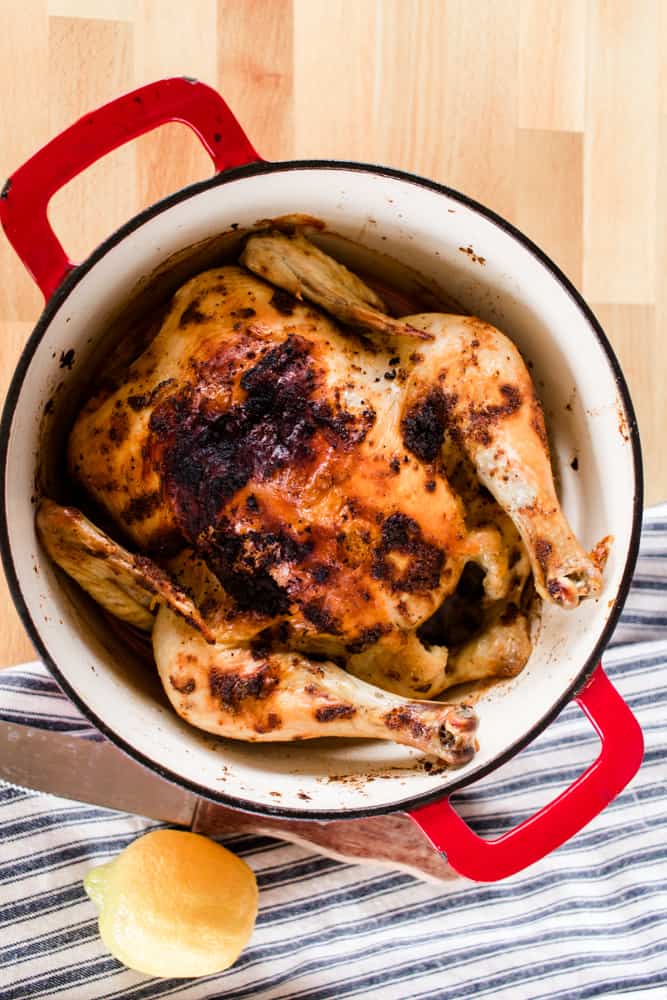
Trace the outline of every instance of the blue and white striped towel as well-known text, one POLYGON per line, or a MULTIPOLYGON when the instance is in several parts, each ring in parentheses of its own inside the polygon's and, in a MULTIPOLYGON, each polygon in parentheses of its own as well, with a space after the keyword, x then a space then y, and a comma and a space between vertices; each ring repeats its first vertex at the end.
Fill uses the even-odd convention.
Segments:
MULTIPOLYGON (((646 739, 645 763, 629 788, 576 838, 532 868, 496 885, 476 885, 460 880, 438 887, 380 867, 342 864, 300 848, 258 835, 227 838, 225 843, 251 865, 259 878, 261 907, 254 937, 234 968, 223 975, 197 980, 155 980, 125 969, 105 952, 97 933, 96 912, 82 889, 82 875, 158 823, 0 785, 0 997, 4 1000, 58 996, 73 1000, 108 998, 139 1000, 170 996, 203 1000, 336 1000, 360 997, 395 999, 485 997, 518 999, 607 997, 615 994, 667 997, 667 768, 665 714, 667 697, 667 503, 645 516, 641 560, 624 616, 605 659, 605 668, 640 720, 646 739)), ((573 779, 595 755, 598 741, 577 707, 571 705, 530 747, 459 799, 461 811, 482 835, 492 837, 522 820, 573 779)), ((38 663, 0 673, 0 717, 86 735, 91 731, 38 663)))

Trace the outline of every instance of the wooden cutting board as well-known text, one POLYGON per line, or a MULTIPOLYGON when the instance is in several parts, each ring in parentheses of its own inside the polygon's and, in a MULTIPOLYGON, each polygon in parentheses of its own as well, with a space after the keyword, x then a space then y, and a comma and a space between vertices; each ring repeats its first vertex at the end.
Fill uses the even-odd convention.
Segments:
MULTIPOLYGON (((661 342, 667 319, 667 239, 667 74, 663 55, 667 38, 667 4, 646 0, 511 0, 475 4, 460 0, 303 0, 47 0, 3 3, 0 39, 0 177, 5 178, 46 141, 84 113, 134 87, 166 75, 191 74, 221 90, 263 157, 277 159, 316 157, 365 160, 414 171, 468 193, 519 226, 558 262, 594 307, 619 354, 633 392, 642 435, 649 504, 667 497, 667 464, 663 459, 663 428, 667 422, 666 355, 661 342)), ((76 261, 136 211, 180 187, 210 174, 210 161, 190 131, 175 123, 113 153, 55 195, 49 214, 66 249, 76 261)), ((38 291, 0 234, 0 398, 42 305, 38 291)), ((0 578, 0 667, 32 659, 32 650, 0 578)))

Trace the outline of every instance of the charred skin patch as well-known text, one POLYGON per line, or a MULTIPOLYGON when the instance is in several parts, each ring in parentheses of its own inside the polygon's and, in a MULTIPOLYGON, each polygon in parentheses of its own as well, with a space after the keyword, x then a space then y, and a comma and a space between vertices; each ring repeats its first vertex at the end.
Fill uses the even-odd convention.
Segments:
POLYGON ((226 591, 235 601, 239 610, 261 612, 271 617, 288 614, 291 604, 289 593, 277 583, 271 574, 273 568, 283 563, 299 564, 311 553, 311 542, 300 543, 286 532, 265 532, 251 531, 244 534, 237 534, 232 523, 222 520, 216 528, 202 534, 198 541, 198 548, 210 568, 222 583, 226 591))
POLYGON ((291 316, 298 304, 295 297, 285 290, 276 288, 270 301, 270 305, 279 313, 284 316, 291 316))
POLYGON ((275 713, 268 713, 266 717, 263 721, 255 723, 254 730, 259 734, 267 734, 281 728, 282 724, 282 720, 280 716, 275 713))
POLYGON ((114 444, 119 445, 123 443, 127 438, 129 433, 129 420, 127 412, 123 409, 119 407, 114 409, 110 418, 108 434, 109 438, 114 444))
POLYGON ((430 591, 439 585, 445 559, 443 550, 424 539, 419 524, 413 519, 402 513, 395 513, 386 519, 382 526, 380 544, 374 548, 371 573, 375 579, 386 581, 393 591, 400 591, 410 593, 430 591), (409 557, 407 565, 401 573, 397 571, 390 558, 392 551, 409 557))
POLYGON ((444 393, 438 388, 434 388, 421 400, 408 410, 401 422, 401 431, 405 447, 420 460, 424 462, 431 462, 436 459, 442 447, 446 422, 446 402, 444 393))
POLYGON ((492 439, 491 430, 495 424, 515 413, 521 406, 523 401, 519 389, 515 386, 508 384, 502 384, 499 390, 505 402, 498 404, 491 404, 477 408, 470 402, 467 418, 467 434, 474 440, 486 446, 490 444, 492 439))
POLYGON ((196 684, 194 679, 190 678, 184 681, 182 680, 177 680, 174 676, 170 675, 169 677, 169 681, 172 688, 182 694, 188 695, 194 692, 196 688, 196 684))
POLYGON ((548 570, 549 557, 552 552, 552 544, 546 539, 538 538, 535 543, 535 556, 546 577, 548 570))
POLYGON ((134 394, 127 397, 127 405, 135 412, 139 412, 154 403, 157 397, 163 390, 176 381, 173 377, 161 381, 148 392, 141 394, 134 394))
POLYGON ((319 380, 311 353, 312 343, 295 335, 265 353, 239 380, 246 399, 223 412, 212 412, 204 394, 191 385, 156 406, 149 423, 155 449, 162 452, 161 465, 165 496, 186 539, 197 546, 227 590, 243 608, 284 615, 290 603, 285 591, 274 582, 269 571, 279 551, 281 561, 294 561, 304 557, 288 534, 251 533, 239 536, 223 517, 226 502, 251 481, 266 481, 284 468, 297 469, 316 458, 316 433, 337 448, 346 448, 363 440, 375 415, 370 412, 356 417, 313 398, 319 380))
POLYGON ((410 733, 416 739, 424 738, 427 734, 428 730, 426 725, 419 718, 417 706, 410 705, 408 706, 403 706, 393 709, 384 716, 384 722, 386 727, 392 731, 401 731, 410 733))
POLYGON ((337 720, 344 719, 350 719, 356 714, 357 710, 354 706, 348 705, 341 704, 337 705, 328 705, 316 709, 314 713, 315 719, 321 723, 326 723, 337 720))
POLYGON ((312 624, 321 633, 335 635, 340 634, 341 629, 337 620, 325 609, 321 600, 312 600, 302 604, 301 609, 304 618, 312 624))
POLYGON ((151 516, 159 507, 161 503, 161 495, 159 489, 134 498, 128 503, 121 513, 121 517, 126 525, 131 525, 136 522, 145 520, 151 516))
POLYGON ((361 630, 357 637, 346 645, 346 651, 350 654, 358 654, 378 642, 382 636, 392 632, 392 626, 387 624, 379 624, 361 630))
POLYGON ((209 688, 211 696, 217 700, 221 708, 234 712, 239 710, 243 702, 249 699, 260 700, 269 696, 279 684, 279 679, 272 671, 269 664, 262 664, 251 672, 235 672, 212 667, 209 674, 209 688))
POLYGON ((201 303, 200 299, 196 298, 188 305, 181 315, 179 322, 179 327, 183 328, 193 324, 202 324, 210 318, 200 310, 201 303))

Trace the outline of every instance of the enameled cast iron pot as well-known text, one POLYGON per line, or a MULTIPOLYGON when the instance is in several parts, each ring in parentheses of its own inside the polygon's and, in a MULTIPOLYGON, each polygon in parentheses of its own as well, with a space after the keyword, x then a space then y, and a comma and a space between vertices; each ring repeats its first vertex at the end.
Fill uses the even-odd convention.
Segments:
POLYGON ((620 367, 595 317, 565 276, 535 245, 500 217, 455 191, 404 172, 365 164, 324 161, 264 162, 258 155, 218 93, 192 79, 176 78, 150 84, 89 114, 48 144, 13 175, 1 192, 0 215, 9 239, 46 297, 46 307, 22 354, 9 391, 1 426, 2 556, 15 603, 35 646, 67 694, 104 734, 142 764, 204 796, 254 812, 316 820, 351 818, 399 810, 409 813, 458 872, 478 880, 495 880, 526 867, 576 833, 621 791, 639 767, 643 740, 635 719, 598 664, 626 596, 637 552, 642 496, 640 449, 632 405, 620 367), (288 213, 306 213, 324 221, 329 231, 402 261, 446 289, 470 311, 504 329, 531 362, 546 412, 563 506, 578 536, 589 547, 606 533, 615 536, 601 596, 570 613, 545 607, 537 644, 526 668, 517 678, 489 691, 478 703, 480 751, 470 764, 457 772, 427 773, 416 764, 414 751, 381 742, 321 740, 296 744, 254 744, 216 740, 186 725, 169 708, 155 678, 132 655, 97 608, 52 566, 36 542, 32 499, 46 409, 65 425, 99 344, 99 336, 138 283, 171 256, 222 232, 288 213), (119 229, 78 266, 70 262, 49 224, 46 210, 51 196, 81 170, 124 142, 171 120, 192 127, 215 162, 216 174, 152 206, 119 229), (453 810, 447 796, 507 761, 546 726, 574 697, 601 737, 600 757, 555 801, 495 842, 479 839, 453 810))

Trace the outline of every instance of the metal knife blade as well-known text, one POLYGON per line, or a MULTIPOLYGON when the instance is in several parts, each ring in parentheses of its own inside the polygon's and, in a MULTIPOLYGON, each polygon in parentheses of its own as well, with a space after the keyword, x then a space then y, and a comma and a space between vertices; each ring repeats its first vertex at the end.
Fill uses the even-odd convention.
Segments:
POLYGON ((138 764, 108 741, 92 740, 29 726, 0 721, 0 778, 23 787, 120 811, 133 813, 185 826, 191 826, 199 799, 195 794, 170 783, 138 764))
POLYGON ((282 819, 243 812, 205 800, 165 780, 138 764, 108 741, 91 740, 0 720, 0 779, 25 788, 189 827, 195 832, 216 836, 234 833, 254 833, 286 840, 349 863, 371 863, 394 869, 400 868, 419 878, 440 883, 457 880, 458 876, 407 815, 401 813, 327 822, 282 819))

